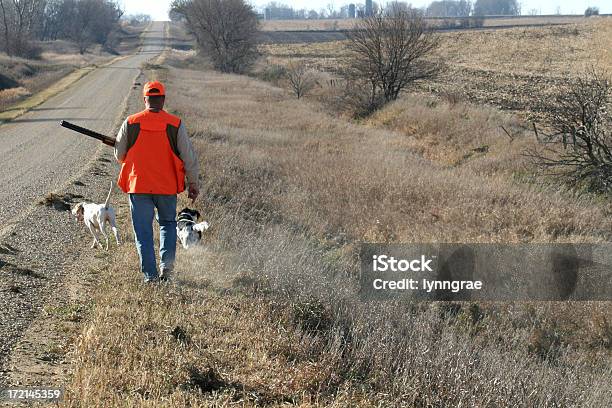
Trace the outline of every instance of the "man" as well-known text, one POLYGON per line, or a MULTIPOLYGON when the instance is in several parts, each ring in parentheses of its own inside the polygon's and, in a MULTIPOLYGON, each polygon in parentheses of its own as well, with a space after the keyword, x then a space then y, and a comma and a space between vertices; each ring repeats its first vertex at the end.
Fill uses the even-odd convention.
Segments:
POLYGON ((135 241, 145 282, 166 281, 169 277, 174 265, 176 249, 176 213, 177 195, 185 190, 185 176, 188 184, 188 196, 193 202, 199 194, 199 167, 196 156, 182 121, 177 117, 164 111, 165 89, 162 83, 155 81, 145 83, 143 91, 145 111, 129 116, 123 123, 116 138, 115 157, 121 165, 118 184, 123 191, 129 194, 131 215, 135 236, 135 241), (160 226, 160 273, 157 272, 152 227, 155 209, 157 209, 157 219, 160 226))

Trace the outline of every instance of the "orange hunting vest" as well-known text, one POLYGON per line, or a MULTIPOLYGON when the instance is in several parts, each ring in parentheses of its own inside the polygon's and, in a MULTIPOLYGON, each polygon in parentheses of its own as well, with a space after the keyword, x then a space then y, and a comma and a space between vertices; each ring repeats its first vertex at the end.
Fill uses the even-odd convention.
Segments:
POLYGON ((175 195, 185 190, 185 175, 184 164, 179 155, 177 142, 180 119, 164 111, 154 112, 146 110, 128 117, 127 146, 127 153, 121 166, 118 183, 123 192, 130 193, 160 194, 175 195))

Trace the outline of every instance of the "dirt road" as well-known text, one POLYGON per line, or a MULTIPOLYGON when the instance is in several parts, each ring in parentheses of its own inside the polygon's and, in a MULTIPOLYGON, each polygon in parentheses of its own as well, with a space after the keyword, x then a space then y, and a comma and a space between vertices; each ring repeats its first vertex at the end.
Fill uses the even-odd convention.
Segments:
MULTIPOLYGON (((126 108, 126 99, 139 77, 141 64, 158 55, 164 47, 166 28, 164 22, 155 22, 143 33, 143 45, 138 53, 91 72, 69 88, 28 113, 9 123, 0 126, 0 159, 2 163, 0 174, 0 283, 0 384, 9 380, 9 374, 15 367, 11 360, 11 354, 23 335, 47 302, 65 295, 65 282, 79 274, 86 274, 87 265, 78 264, 84 258, 100 257, 93 249, 89 254, 89 239, 82 226, 72 222, 63 202, 59 202, 57 207, 46 207, 39 204, 49 193, 72 194, 73 201, 103 201, 110 181, 116 179, 116 165, 112 162, 111 149, 94 140, 60 127, 59 121, 64 119, 112 136, 120 124, 126 108)), ((121 196, 117 195, 112 199, 119 200, 121 196)), ((130 226, 120 226, 124 231, 130 226)))
POLYGON ((0 183, 3 187, 0 193, 0 224, 2 229, 24 216, 24 203, 31 203, 46 192, 53 191, 65 184, 84 163, 88 162, 99 146, 99 142, 73 133, 57 126, 62 118, 110 135, 123 108, 123 102, 132 85, 142 63, 160 52, 163 47, 164 23, 156 21, 144 34, 142 51, 137 54, 95 71, 84 77, 69 89, 52 98, 32 111, 8 124, 0 126, 0 156, 2 160, 2 171, 0 175, 0 183))

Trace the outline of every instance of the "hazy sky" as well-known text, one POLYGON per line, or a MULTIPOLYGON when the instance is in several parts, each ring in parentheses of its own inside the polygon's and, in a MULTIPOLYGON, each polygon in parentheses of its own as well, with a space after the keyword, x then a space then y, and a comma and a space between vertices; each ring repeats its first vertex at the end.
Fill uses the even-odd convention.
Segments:
MULTIPOLYGON (((540 10, 541 14, 554 14, 559 6, 562 14, 581 14, 589 6, 599 7, 601 13, 612 13, 612 0, 518 0, 522 5, 523 14, 527 14, 531 9, 536 9, 540 10)), ((134 14, 143 13, 151 15, 154 20, 168 20, 167 11, 171 0, 120 0, 127 14, 134 14)), ((337 10, 343 5, 350 3, 365 3, 365 0, 277 0, 277 2, 289 5, 296 8, 319 9, 325 7, 332 2, 337 10)), ((432 0, 412 0, 414 1, 406 1, 416 7, 426 6, 432 0)), ((270 2, 268 0, 250 0, 256 6, 262 6, 270 2)), ((378 0, 378 3, 385 3, 385 0, 378 0)))

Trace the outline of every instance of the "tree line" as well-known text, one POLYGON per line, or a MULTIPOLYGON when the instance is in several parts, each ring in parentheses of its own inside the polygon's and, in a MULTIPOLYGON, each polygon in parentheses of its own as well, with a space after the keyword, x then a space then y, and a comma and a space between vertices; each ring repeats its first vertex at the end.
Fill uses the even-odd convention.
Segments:
MULTIPOLYGON (((398 8, 418 10, 426 17, 473 17, 497 15, 521 15, 521 3, 517 0, 434 0, 428 6, 418 9, 413 8, 409 2, 399 1, 392 1, 386 2, 386 8, 398 8)), ((326 7, 318 10, 310 9, 296 9, 288 5, 275 1, 270 2, 263 6, 265 19, 281 20, 302 19, 340 19, 364 16, 365 4, 346 0, 348 3, 337 9, 332 2, 326 7), (351 10, 355 11, 355 15, 351 15, 351 10), (355 7, 350 9, 349 4, 355 7)), ((600 10, 596 7, 588 7, 585 12, 585 16, 598 15, 600 10)), ((374 0, 372 6, 373 14, 376 14, 383 8, 374 0)))
MULTIPOLYGON (((418 10, 426 16, 431 17, 460 17, 494 15, 519 15, 521 11, 520 3, 516 0, 434 0, 428 6, 418 10)), ((318 10, 310 9, 296 9, 288 5, 275 1, 270 2, 263 7, 265 19, 272 19, 286 20, 295 19, 335 19, 352 18, 365 15, 365 4, 361 2, 353 2, 347 0, 346 4, 337 9, 332 2, 327 7, 318 10), (350 14, 349 10, 354 10, 355 15, 350 14), (349 8, 349 3, 355 7, 353 9, 349 8)), ((402 1, 391 1, 386 3, 385 8, 404 9, 414 9, 410 3, 402 1)), ((383 8, 374 0, 372 6, 373 15, 377 13, 383 8)))
POLYGON ((35 45, 34 40, 44 41, 61 39, 72 41, 78 45, 80 53, 84 53, 94 43, 100 44, 110 49, 114 46, 113 41, 113 35, 124 12, 116 1, 110 0, 0 0, 0 47, 6 54, 24 57, 36 57, 41 50, 35 45))
MULTIPOLYGON (((272 1, 263 6, 265 19, 283 20, 302 19, 338 19, 353 18, 357 15, 364 15, 366 7, 363 2, 356 2, 346 1, 348 3, 337 9, 332 1, 325 8, 315 9, 296 9, 289 5, 274 1, 272 1), (354 15, 350 15, 349 3, 354 6, 353 11, 354 15)), ((372 5, 374 13, 381 8, 378 3, 373 0, 372 5)))

